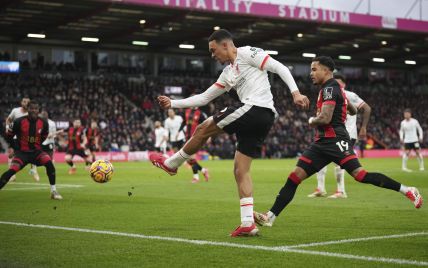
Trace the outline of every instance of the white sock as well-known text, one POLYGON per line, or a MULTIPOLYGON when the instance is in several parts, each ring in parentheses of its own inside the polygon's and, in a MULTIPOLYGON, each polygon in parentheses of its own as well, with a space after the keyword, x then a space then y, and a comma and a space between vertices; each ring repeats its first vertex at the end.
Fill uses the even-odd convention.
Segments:
POLYGON ((344 176, 345 170, 340 167, 341 166, 336 166, 335 169, 335 174, 337 182, 337 191, 340 192, 345 193, 344 178, 344 176))
POLYGON ((56 187, 56 185, 51 185, 51 192, 53 192, 57 190, 56 187))
POLYGON ((326 166, 319 171, 318 170, 317 176, 317 180, 318 184, 317 189, 322 192, 325 192, 325 177, 327 170, 327 166, 326 166))
POLYGON ((35 165, 31 165, 31 169, 33 173, 33 174, 37 174, 37 166, 35 165))
POLYGON ((406 153, 404 153, 402 157, 402 169, 407 169, 407 163, 408 157, 406 153))
POLYGON ((418 161, 420 169, 424 169, 424 164, 423 157, 422 153, 419 153, 419 156, 417 156, 418 161))
POLYGON ((184 149, 181 149, 165 161, 165 165, 169 168, 174 169, 179 167, 185 162, 189 159, 190 159, 191 155, 186 154, 183 150, 184 149))
POLYGON ((199 174, 197 173, 195 174, 193 174, 193 179, 199 180, 199 174))
POLYGON ((275 221, 276 217, 276 215, 270 211, 268 211, 267 216, 267 217, 269 221, 269 222, 273 223, 275 221))
POLYGON ((248 197, 240 199, 240 206, 241 220, 242 226, 243 226, 247 227, 252 225, 254 223, 253 212, 253 197, 248 197))
POLYGON ((202 168, 201 172, 204 173, 208 170, 206 168, 202 168))
POLYGON ((406 194, 408 191, 408 187, 402 184, 401 183, 400 190, 399 190, 402 194, 406 195, 406 194))

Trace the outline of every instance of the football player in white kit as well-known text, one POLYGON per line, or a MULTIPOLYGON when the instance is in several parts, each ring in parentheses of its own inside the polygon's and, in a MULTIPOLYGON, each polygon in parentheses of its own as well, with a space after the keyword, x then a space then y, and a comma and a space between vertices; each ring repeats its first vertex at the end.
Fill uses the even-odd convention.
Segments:
POLYGON ((309 108, 309 101, 307 97, 301 94, 288 68, 268 55, 263 49, 247 46, 236 48, 232 36, 227 30, 222 29, 214 32, 209 38, 209 51, 213 59, 223 64, 228 63, 217 81, 203 93, 180 100, 172 100, 166 96, 157 97, 161 108, 179 108, 198 107, 206 105, 211 101, 232 89, 236 90, 241 102, 239 107, 228 107, 206 120, 197 127, 193 135, 179 152, 168 158, 160 154, 150 154, 150 159, 154 165, 174 176, 177 172, 177 168, 194 154, 205 144, 209 137, 217 135, 221 133, 236 134, 237 140, 237 145, 234 162, 234 174, 238 189, 240 201, 241 223, 231 234, 232 237, 241 236, 255 236, 259 231, 254 223, 253 212, 253 189, 250 171, 252 159, 260 155, 262 145, 273 123, 277 113, 274 107, 274 103, 268 76, 268 71, 278 74, 283 81, 287 84, 292 94, 295 104, 305 109, 309 108))
POLYGON ((46 111, 42 111, 40 115, 42 118, 48 121, 49 129, 49 133, 47 137, 43 143, 42 144, 42 150, 46 152, 51 158, 53 162, 53 155, 55 144, 55 138, 58 134, 63 132, 63 130, 59 130, 57 131, 56 125, 54 121, 48 118, 48 112, 46 111))
MULTIPOLYGON (((371 107, 360 98, 356 93, 346 90, 344 90, 347 98, 352 105, 357 108, 358 112, 362 112, 363 116, 361 125, 359 135, 357 135, 357 116, 348 114, 346 119, 345 126, 349 134, 351 142, 350 146, 353 148, 358 138, 361 140, 366 139, 367 127, 369 120, 371 112, 371 107)), ((345 170, 336 165, 335 170, 335 175, 337 183, 337 187, 336 192, 327 198, 347 198, 344 183, 344 176, 345 170)), ((309 197, 324 197, 327 195, 325 187, 325 178, 327 171, 327 166, 326 166, 317 173, 317 180, 318 184, 316 190, 312 193, 307 196, 309 197)), ((346 80, 344 76, 338 73, 334 73, 334 77, 341 87, 344 88, 346 87, 346 80)))
POLYGON ((174 110, 172 109, 168 109, 168 117, 164 122, 164 126, 167 131, 169 135, 169 139, 171 146, 171 147, 175 153, 176 152, 184 145, 184 138, 185 138, 184 134, 180 131, 179 130, 181 125, 183 121, 183 119, 180 115, 176 115, 174 110))
POLYGON ((411 170, 407 168, 407 161, 409 157, 412 149, 416 154, 419 163, 419 167, 420 171, 424 171, 424 166, 423 157, 420 151, 420 145, 423 140, 423 131, 417 119, 412 118, 411 109, 405 109, 404 114, 405 119, 401 122, 400 127, 399 136, 400 134, 400 141, 404 148, 404 152, 402 158, 402 170, 407 172, 411 172, 411 170))
MULTIPOLYGON (((9 115, 6 120, 6 130, 11 129, 13 121, 18 118, 29 115, 28 114, 28 104, 30 100, 31 99, 27 97, 23 97, 21 101, 21 106, 19 107, 14 108, 9 115)), ((29 173, 33 178, 37 183, 40 179, 37 170, 37 166, 31 164, 31 167, 29 173)), ((13 148, 10 147, 8 150, 8 160, 9 166, 10 166, 12 158, 13 158, 13 148)), ((10 181, 13 181, 17 178, 14 174, 10 179, 10 181)))
POLYGON ((166 153, 166 150, 168 138, 168 132, 162 125, 160 121, 155 121, 155 149, 159 152, 160 152, 164 154, 166 153))

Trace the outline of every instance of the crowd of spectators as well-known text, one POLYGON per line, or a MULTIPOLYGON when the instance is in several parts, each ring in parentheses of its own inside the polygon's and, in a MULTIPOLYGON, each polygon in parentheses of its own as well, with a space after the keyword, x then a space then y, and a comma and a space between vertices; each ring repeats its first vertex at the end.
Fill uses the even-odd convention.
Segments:
MULTIPOLYGON (((102 135, 101 149, 105 151, 131 151, 152 150, 154 142, 153 123, 156 120, 164 121, 166 114, 156 103, 156 97, 164 93, 167 86, 181 87, 182 93, 174 97, 187 96, 193 93, 201 92, 215 82, 215 78, 207 78, 188 75, 155 76, 140 74, 128 75, 134 72, 112 73, 107 75, 108 71, 100 72, 90 75, 76 72, 57 71, 25 72, 18 75, 0 75, 0 88, 2 95, 0 102, 0 113, 5 120, 12 108, 19 106, 20 99, 25 96, 39 100, 43 109, 49 112, 51 119, 58 122, 69 122, 79 117, 86 126, 94 119, 98 122, 102 135)), ((349 89, 354 91, 372 107, 372 114, 368 128, 368 134, 376 141, 375 148, 400 148, 400 143, 398 131, 404 108, 411 108, 414 116, 420 123, 425 132, 423 146, 428 146, 428 114, 427 110, 428 102, 427 86, 388 80, 374 81, 356 79, 349 81, 349 89)), ((308 118, 314 114, 317 95, 317 90, 307 78, 297 77, 296 80, 302 93, 308 96, 311 102, 311 111, 298 110, 293 104, 291 94, 280 79, 275 78, 272 84, 272 90, 277 110, 279 115, 266 140, 262 156, 268 158, 293 157, 300 154, 312 140, 314 133, 307 123, 308 118)), ((205 148, 210 154, 224 158, 232 158, 235 147, 235 137, 224 134, 213 139, 205 148)), ((230 91, 202 109, 210 116, 225 107, 239 103, 235 92, 230 91)), ((59 149, 64 150, 64 141, 59 139, 59 149)))

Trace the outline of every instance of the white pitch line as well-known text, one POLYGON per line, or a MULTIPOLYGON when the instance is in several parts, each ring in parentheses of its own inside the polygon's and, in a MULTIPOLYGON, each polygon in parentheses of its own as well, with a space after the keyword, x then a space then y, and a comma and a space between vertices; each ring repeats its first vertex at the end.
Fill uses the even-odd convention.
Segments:
MULTIPOLYGON (((12 182, 8 184, 11 185, 27 185, 44 186, 50 186, 50 184, 46 183, 39 183, 35 182, 31 183, 25 182, 12 182)), ((77 188, 82 187, 85 185, 71 184, 56 184, 56 186, 60 187, 64 187, 77 188)))
POLYGON ((416 232, 414 233, 396 234, 392 235, 378 236, 359 238, 347 239, 330 241, 320 242, 315 242, 311 243, 294 245, 290 246, 281 246, 277 248, 298 248, 309 247, 320 246, 336 244, 340 244, 357 242, 375 240, 389 239, 394 238, 398 238, 416 236, 421 236, 428 235, 428 232, 416 232))
POLYGON ((297 249, 282 247, 272 247, 266 246, 248 245, 235 243, 200 240, 196 240, 172 237, 154 236, 139 234, 119 232, 98 230, 78 228, 45 225, 31 224, 15 222, 0 221, 0 224, 26 227, 47 229, 71 231, 78 232, 110 235, 117 236, 137 238, 153 240, 168 241, 178 242, 197 245, 203 245, 227 247, 269 251, 278 252, 284 252, 324 256, 346 259, 351 259, 367 261, 400 264, 406 264, 420 266, 428 266, 428 262, 400 259, 377 257, 363 256, 328 252, 297 249))

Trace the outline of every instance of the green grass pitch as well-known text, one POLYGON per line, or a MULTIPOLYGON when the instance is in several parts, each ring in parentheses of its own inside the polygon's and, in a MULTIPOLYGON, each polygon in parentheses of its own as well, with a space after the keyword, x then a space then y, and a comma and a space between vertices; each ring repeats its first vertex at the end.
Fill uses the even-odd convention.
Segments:
MULTIPOLYGON (((80 163, 76 175, 67 175, 67 165, 56 164, 58 189, 65 199, 61 201, 50 200, 48 183, 44 168, 39 168, 42 185, 36 185, 29 176, 27 168, 17 174, 17 183, 9 183, 0 192, 0 267, 243 267, 408 267, 428 265, 428 213, 427 204, 417 211, 412 203, 399 193, 356 182, 346 174, 345 181, 348 198, 337 200, 322 198, 312 199, 305 197, 317 187, 314 175, 300 185, 293 201, 278 218, 272 228, 260 228, 260 236, 248 238, 232 238, 228 235, 240 223, 239 200, 232 171, 233 161, 210 161, 201 163, 210 169, 211 179, 208 183, 191 184, 191 170, 183 166, 173 178, 147 162, 123 163, 114 163, 115 173, 111 182, 104 184, 94 183, 80 163), (343 243, 323 244, 297 248, 302 251, 277 251, 278 247, 337 240, 417 233, 413 235, 343 243), (88 233, 80 229, 126 233, 121 235, 116 233, 88 233), (38 225, 38 227, 10 225, 4 222, 38 225), (81 228, 68 230, 47 228, 50 226, 81 228), (182 238, 182 241, 160 240, 164 238, 182 238), (192 243, 188 240, 204 240, 199 244, 192 243), (140 237, 125 236, 136 233, 140 237)), ((297 160, 254 160, 252 170, 254 187, 255 211, 267 211, 297 160)), ((401 159, 361 159, 366 170, 382 172, 407 185, 418 187, 421 193, 428 199, 428 171, 418 171, 416 159, 411 158, 408 166, 415 171, 407 174, 401 171, 401 159)), ((325 183, 329 194, 335 191, 334 167, 330 164, 325 183)), ((6 165, 0 165, 0 172, 6 171, 6 165)))

